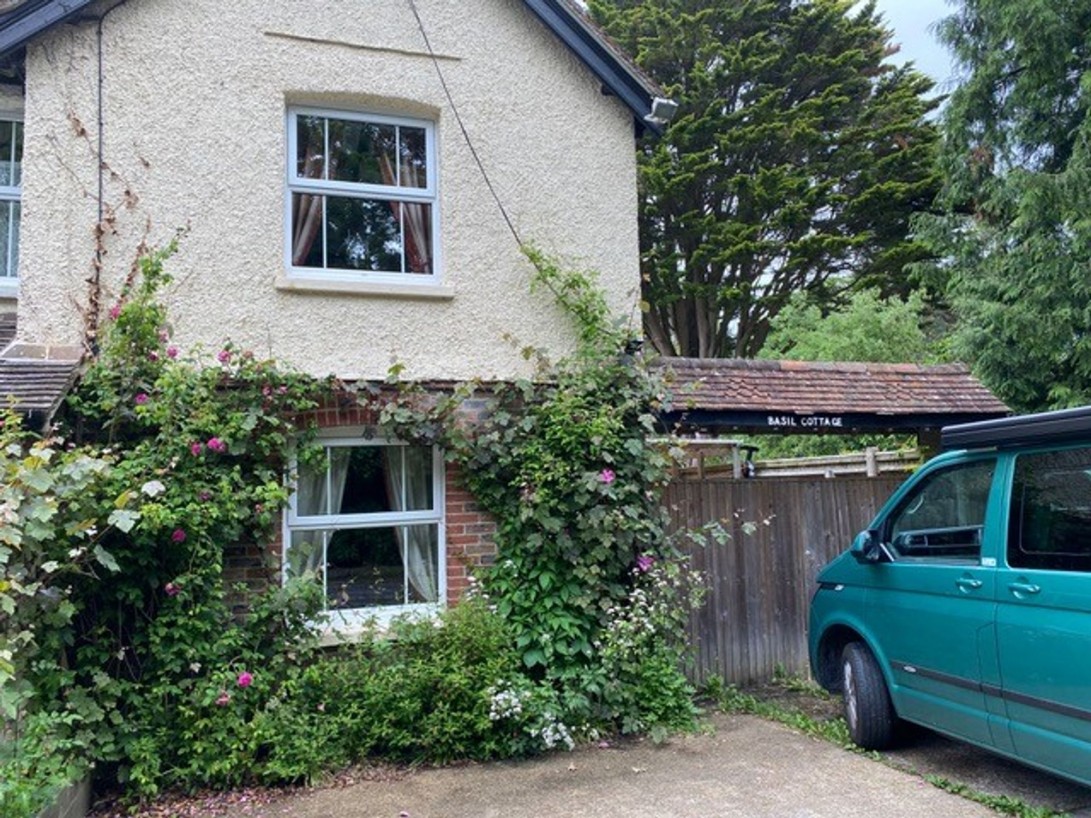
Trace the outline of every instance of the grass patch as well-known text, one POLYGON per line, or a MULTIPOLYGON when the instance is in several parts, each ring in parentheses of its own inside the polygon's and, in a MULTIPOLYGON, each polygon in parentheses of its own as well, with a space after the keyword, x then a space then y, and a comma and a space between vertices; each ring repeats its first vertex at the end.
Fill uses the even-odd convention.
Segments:
MULTIPOLYGON (((780 702, 768 700, 740 690, 734 686, 714 683, 706 687, 705 693, 724 712, 754 715, 783 724, 805 734, 829 741, 841 747, 879 759, 879 754, 859 749, 849 738, 847 726, 842 718, 821 718, 810 715, 795 707, 788 706, 780 702)), ((807 687, 795 691, 818 695, 819 688, 806 682, 807 687)))
POLYGON ((1003 795, 992 795, 980 792, 968 786, 937 775, 925 775, 924 779, 938 788, 983 805, 999 813, 1017 818, 1066 818, 1067 813, 1056 812, 1046 807, 1034 807, 1018 799, 1003 795))

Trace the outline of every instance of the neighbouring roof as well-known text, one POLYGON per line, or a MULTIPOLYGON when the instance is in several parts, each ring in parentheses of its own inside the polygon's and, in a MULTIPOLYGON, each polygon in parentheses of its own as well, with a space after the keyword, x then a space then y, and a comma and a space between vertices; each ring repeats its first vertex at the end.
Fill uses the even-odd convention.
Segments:
POLYGON ((0 402, 41 423, 47 422, 59 406, 63 398, 75 380, 80 361, 31 358, 0 358, 0 402))
MULTIPOLYGON (((651 117, 654 101, 665 96, 661 88, 614 43, 570 0, 523 0, 532 11, 598 78, 606 89, 631 109, 639 125, 661 134, 665 121, 651 117)), ((0 58, 7 57, 26 45, 29 40, 54 25, 75 16, 94 0, 21 0, 10 10, 0 14, 0 58)), ((12 6, 11 0, 0 0, 0 9, 12 6)))
POLYGON ((664 418, 685 428, 722 431, 777 432, 845 432, 937 429, 943 426, 1006 417, 1011 410, 960 364, 937 365, 805 362, 770 360, 664 358, 657 364, 668 372, 674 396, 664 418))
POLYGON ((42 425, 48 422, 75 381, 80 362, 77 351, 70 348, 49 348, 13 343, 17 326, 15 313, 0 313, 0 407, 10 407, 27 416, 34 423, 42 425))
POLYGON ((9 313, 0 313, 0 353, 14 340, 16 332, 16 322, 17 314, 13 312, 9 313))

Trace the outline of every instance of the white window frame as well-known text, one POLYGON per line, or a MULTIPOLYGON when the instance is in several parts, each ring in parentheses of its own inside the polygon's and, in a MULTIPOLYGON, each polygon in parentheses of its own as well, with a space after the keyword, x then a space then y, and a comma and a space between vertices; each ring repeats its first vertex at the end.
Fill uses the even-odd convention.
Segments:
MULTIPOLYGON (((15 270, 12 275, 0 276, 0 297, 17 298, 19 288, 18 265, 18 258, 13 259, 13 243, 11 239, 12 235, 20 229, 21 215, 16 219, 13 208, 9 210, 8 223, 7 270, 15 270)), ((22 170, 19 185, 0 185, 0 202, 9 202, 21 205, 22 195, 22 170)), ((18 123, 21 127, 24 139, 24 154, 25 152, 25 127, 24 118, 22 112, 7 111, 0 109, 0 121, 5 122, 18 123)))
MULTIPOLYGON (((399 525, 432 524, 437 525, 437 602, 349 609, 324 609, 321 624, 328 633, 345 636, 360 632, 373 622, 384 627, 394 618, 407 614, 433 616, 445 607, 447 592, 445 512, 445 465, 441 449, 432 446, 433 508, 429 510, 325 515, 299 515, 298 510, 298 493, 294 484, 283 517, 281 577, 282 585, 289 578, 289 560, 293 531, 332 531, 344 528, 386 528, 399 525)), ((317 443, 325 448, 380 447, 404 447, 413 445, 401 441, 365 436, 365 429, 341 429, 319 432, 317 443)), ((291 468, 293 474, 298 474, 298 463, 293 456, 291 468)))
MULTIPOLYGON (((428 120, 392 116, 367 112, 297 106, 289 106, 286 116, 287 139, 284 256, 288 279, 323 282, 358 282, 397 287, 436 287, 442 283, 442 255, 440 245, 440 220, 438 186, 438 170, 435 123, 428 120), (428 274, 294 266, 292 262, 292 200, 295 193, 387 200, 426 204, 431 207, 431 232, 432 272, 428 274), (309 178, 298 175, 298 132, 297 119, 301 116, 311 116, 381 125, 403 126, 423 129, 425 134, 426 188, 416 188, 309 178)), ((325 241, 324 216, 321 241, 325 241)))

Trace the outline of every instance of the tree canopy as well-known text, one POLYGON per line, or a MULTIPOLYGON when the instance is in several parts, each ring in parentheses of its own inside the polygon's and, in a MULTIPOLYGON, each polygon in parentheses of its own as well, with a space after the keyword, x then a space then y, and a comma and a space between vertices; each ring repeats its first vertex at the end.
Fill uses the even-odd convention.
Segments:
POLYGON ((863 290, 854 294, 844 307, 824 315, 820 307, 808 301, 804 294, 797 294, 773 320, 767 343, 758 357, 815 361, 853 361, 882 363, 925 362, 938 357, 922 327, 924 308, 923 300, 919 293, 913 293, 906 301, 897 297, 883 298, 877 290, 863 290))
POLYGON ((753 356, 762 348, 771 320, 795 292, 806 291, 822 302, 855 278, 879 283, 888 291, 902 288, 904 266, 922 256, 922 247, 907 238, 909 214, 930 204, 938 185, 934 170, 936 131, 925 118, 933 104, 924 98, 932 82, 910 67, 895 68, 882 61, 891 52, 890 37, 870 1, 857 9, 851 0, 589 0, 592 14, 681 105, 663 139, 643 141, 640 159, 642 188, 641 226, 646 334, 662 354, 702 357, 753 356))
MULTIPOLYGON (((942 357, 925 329, 927 311, 922 296, 915 292, 904 300, 896 296, 884 298, 877 288, 855 292, 846 304, 835 310, 824 313, 820 306, 809 301, 805 293, 797 293, 773 320, 767 342, 759 357, 773 359, 790 359, 816 361, 853 361, 878 363, 931 362, 942 357)), ((912 436, 868 434, 864 435, 772 435, 754 436, 748 441, 758 445, 763 458, 824 456, 862 450, 872 445, 885 450, 903 449, 914 446, 912 436)))
POLYGON ((1091 164, 1088 113, 1091 87, 1091 0, 962 0, 955 14, 944 21, 938 34, 954 54, 963 75, 943 114, 943 214, 919 218, 921 234, 944 262, 937 269, 959 318, 951 346, 955 355, 972 363, 978 376, 1012 407, 1023 411, 1058 408, 1091 401, 1091 164))

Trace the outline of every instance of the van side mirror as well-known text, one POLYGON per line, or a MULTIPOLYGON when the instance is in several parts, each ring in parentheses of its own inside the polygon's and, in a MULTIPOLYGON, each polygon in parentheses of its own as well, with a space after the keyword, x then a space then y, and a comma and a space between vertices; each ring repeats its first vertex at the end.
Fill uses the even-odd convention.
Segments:
POLYGON ((888 548, 881 541, 879 531, 870 529, 861 532, 855 537, 851 547, 850 552, 859 563, 872 564, 893 561, 893 556, 888 548))

